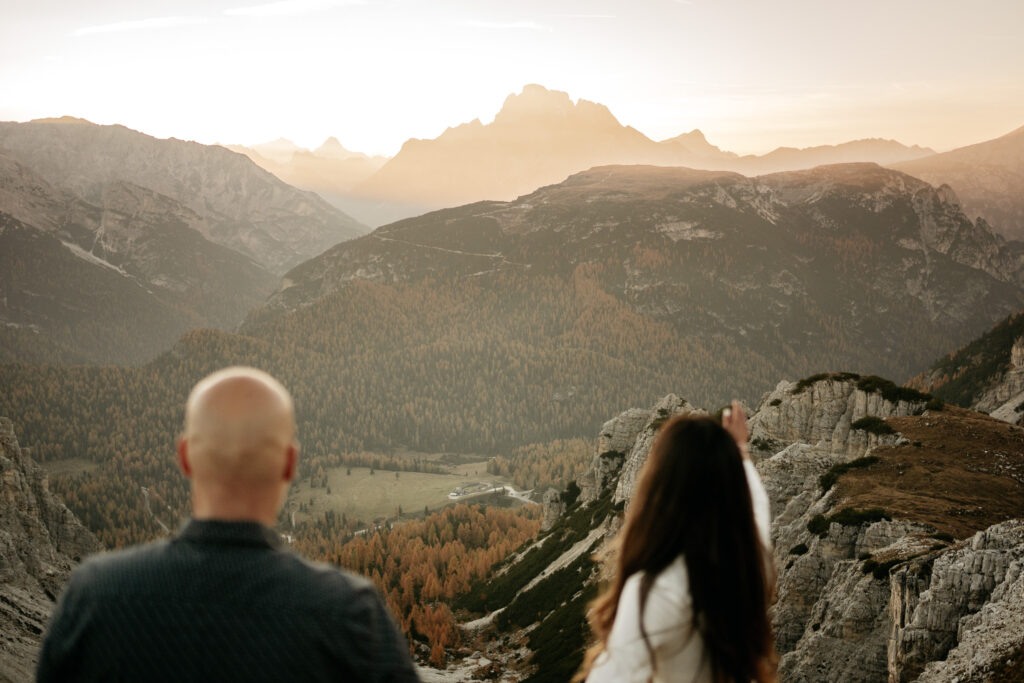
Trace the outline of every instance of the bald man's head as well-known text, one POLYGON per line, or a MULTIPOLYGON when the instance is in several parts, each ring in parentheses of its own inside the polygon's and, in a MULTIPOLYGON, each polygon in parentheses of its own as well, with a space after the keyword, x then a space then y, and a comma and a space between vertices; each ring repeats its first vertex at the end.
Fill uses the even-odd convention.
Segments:
POLYGON ((295 448, 294 408, 291 397, 285 388, 271 376, 253 368, 233 367, 211 374, 195 386, 186 405, 184 434, 178 447, 182 468, 193 483, 194 507, 211 504, 215 507, 245 503, 239 497, 259 497, 276 490, 275 505, 279 505, 283 487, 291 478, 294 470, 295 448))

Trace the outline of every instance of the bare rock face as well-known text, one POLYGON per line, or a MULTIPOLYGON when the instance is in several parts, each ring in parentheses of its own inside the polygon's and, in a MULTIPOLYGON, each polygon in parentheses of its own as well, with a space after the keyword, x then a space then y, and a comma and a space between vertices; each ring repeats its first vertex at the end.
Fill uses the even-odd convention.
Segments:
POLYGON ((591 468, 577 479, 577 483, 581 490, 581 501, 586 503, 597 499, 604 487, 608 482, 607 478, 613 469, 617 472, 621 466, 626 454, 633 446, 637 436, 651 420, 652 410, 631 408, 605 423, 602 427, 597 442, 591 468))
POLYGON ((901 521, 884 521, 856 526, 832 523, 822 537, 807 531, 807 523, 813 515, 831 507, 827 496, 785 527, 776 524, 776 560, 778 568, 778 599, 772 610, 778 652, 782 655, 780 674, 784 681, 883 681, 887 674, 887 644, 892 628, 889 616, 890 589, 887 572, 864 571, 867 558, 876 563, 905 560, 927 550, 934 541, 927 537, 928 527, 901 521))
POLYGON ((774 524, 779 527, 786 525, 803 516, 817 499, 818 479, 836 462, 836 458, 823 449, 801 443, 794 443, 770 458, 763 459, 756 465, 768 493, 774 524))
MULTIPOLYGON (((921 580, 927 574, 914 567, 903 568, 893 575, 892 617, 895 624, 889 651, 889 665, 894 681, 914 681, 927 663, 942 660, 972 626, 978 627, 986 618, 978 616, 977 623, 963 618, 978 612, 989 600, 997 587, 1017 579, 1024 554, 1024 520, 1013 520, 977 533, 964 547, 944 553, 934 560, 928 581, 921 580)), ((1017 644, 1024 640, 1024 636, 1018 633, 1017 644)))
POLYGON ((823 592, 832 599, 823 599, 815 602, 808 615, 808 625, 798 647, 785 655, 780 662, 782 679, 788 681, 827 681, 884 680, 886 675, 885 644, 890 630, 885 609, 889 597, 887 587, 869 575, 863 574, 855 563, 845 562, 834 569, 823 592))
POLYGON ((56 597, 76 563, 87 555, 102 550, 100 543, 48 489, 47 477, 18 445, 12 422, 7 418, 0 418, 0 634, 0 681, 31 681, 42 633, 56 597))
POLYGON ((945 661, 928 663, 918 680, 922 683, 934 683, 956 681, 961 683, 1016 679, 1011 674, 1020 675, 1022 664, 1021 658, 1024 633, 1024 562, 1018 559, 1007 570, 1006 579, 993 590, 990 601, 976 613, 961 618, 958 631, 958 645, 947 653, 945 661))
POLYGON ((1024 631, 1011 632, 998 621, 998 616, 1020 608, 1015 586, 1022 564, 1024 520, 1001 523, 950 549, 936 541, 929 526, 898 519, 847 525, 835 522, 811 531, 812 520, 830 517, 842 506, 834 490, 822 491, 819 478, 833 466, 870 453, 876 448, 901 442, 898 434, 879 437, 850 426, 864 416, 890 417, 919 414, 924 402, 887 400, 877 393, 857 389, 858 379, 829 377, 798 388, 794 383, 782 382, 762 400, 760 410, 751 419, 753 438, 762 458, 756 463, 772 504, 778 599, 772 610, 782 681, 912 681, 926 669, 931 680, 986 680, 979 672, 990 672, 1024 647, 1024 631), (991 642, 980 634, 993 634, 991 642))
POLYGON ((557 489, 549 489, 543 494, 542 507, 542 523, 541 530, 545 531, 551 528, 558 519, 565 511, 566 507, 565 503, 562 499, 560 493, 557 489))
POLYGON ((642 430, 637 433, 636 437, 625 458, 615 489, 613 501, 617 503, 630 500, 635 489, 639 472, 650 453, 659 427, 667 420, 679 415, 692 414, 707 414, 702 410, 697 409, 687 401, 673 394, 669 394, 659 401, 655 406, 642 430))
POLYGON ((978 397, 973 405, 975 409, 984 412, 989 412, 992 416, 1010 423, 1019 424, 1024 417, 1024 411, 1018 408, 1024 400, 1024 337, 1015 340, 1011 350, 1011 362, 1010 366, 999 380, 991 385, 978 397))
POLYGON ((880 393, 861 390, 853 379, 838 379, 830 376, 802 388, 796 383, 784 381, 763 398, 757 413, 750 420, 752 446, 764 452, 776 452, 786 445, 796 443, 812 445, 843 460, 850 460, 864 455, 870 450, 881 445, 894 445, 898 438, 891 435, 876 435, 864 430, 850 428, 853 422, 868 416, 883 418, 912 415, 921 412, 925 406, 923 401, 889 401, 880 393))

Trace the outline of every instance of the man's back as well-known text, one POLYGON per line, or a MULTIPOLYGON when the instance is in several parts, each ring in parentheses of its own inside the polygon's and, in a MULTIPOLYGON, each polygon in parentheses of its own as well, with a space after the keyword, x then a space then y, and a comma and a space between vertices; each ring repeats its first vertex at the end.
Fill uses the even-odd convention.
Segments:
POLYGON ((324 565, 315 565, 279 547, 275 533, 255 522, 192 521, 175 539, 90 560, 74 573, 56 612, 41 655, 38 680, 277 681, 286 680, 417 681, 405 642, 369 581, 324 565))

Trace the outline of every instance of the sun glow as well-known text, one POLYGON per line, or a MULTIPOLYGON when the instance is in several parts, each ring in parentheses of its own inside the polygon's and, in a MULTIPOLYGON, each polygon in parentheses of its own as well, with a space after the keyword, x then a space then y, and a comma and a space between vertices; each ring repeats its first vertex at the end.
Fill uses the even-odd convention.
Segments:
POLYGON ((490 120, 506 96, 532 81, 607 105, 621 121, 658 140, 700 127, 714 144, 740 153, 763 152, 780 145, 804 146, 877 136, 944 149, 997 136, 1024 123, 1024 58, 1011 31, 1024 20, 1024 6, 1014 0, 991 0, 981 9, 951 2, 860 3, 855 7, 796 0, 769 6, 756 2, 663 2, 632 6, 611 1, 494 3, 339 0, 136 2, 106 0, 85 5, 63 0, 8 13, 0 24, 0 118, 17 120, 69 114, 104 123, 121 123, 151 134, 215 142, 255 143, 283 136, 311 148, 333 134, 354 150, 391 155, 410 137, 435 137, 446 128, 476 118, 490 120))

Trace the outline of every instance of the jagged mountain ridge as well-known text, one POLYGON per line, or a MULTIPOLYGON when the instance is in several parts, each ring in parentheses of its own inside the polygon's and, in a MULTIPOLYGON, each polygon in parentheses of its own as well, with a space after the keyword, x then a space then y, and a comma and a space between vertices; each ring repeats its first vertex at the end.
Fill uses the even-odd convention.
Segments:
POLYGON ((937 185, 948 184, 954 189, 963 202, 965 210, 970 216, 983 216, 1000 234, 1012 239, 1024 239, 1024 200, 1019 189, 1024 185, 1024 126, 1001 137, 921 159, 902 161, 888 165, 937 185))
MULTIPOLYGON (((387 157, 371 156, 348 150, 336 138, 331 137, 315 150, 303 149, 287 141, 281 141, 248 147, 240 145, 224 145, 229 149, 249 157, 255 164, 291 185, 316 192, 332 203, 337 203, 337 198, 347 195, 358 184, 368 178, 388 161, 387 157)), ((350 201, 355 207, 359 202, 350 201)))
POLYGON ((107 185, 126 181, 173 199, 194 212, 203 220, 195 226, 206 239, 243 254, 277 274, 333 245, 365 232, 361 225, 314 194, 291 187, 255 165, 244 156, 219 147, 172 139, 160 140, 121 126, 103 126, 68 117, 21 123, 0 123, 0 149, 54 186, 94 203, 101 202, 107 185))
MULTIPOLYGON (((778 599, 772 610, 783 681, 910 681, 957 681, 1018 680, 1024 636, 1017 626, 1024 602, 1024 508, 1020 503, 1024 480, 1024 431, 974 413, 929 402, 929 397, 871 378, 842 373, 780 384, 762 398, 751 420, 755 459, 771 500, 775 562, 778 568, 778 599), (893 433, 875 434, 858 426, 862 417, 883 419, 893 433)), ((462 604, 473 612, 497 610, 466 625, 492 644, 487 657, 518 666, 541 665, 526 681, 554 681, 581 661, 583 640, 533 638, 533 634, 551 634, 551 623, 572 634, 582 625, 586 600, 593 597, 598 580, 607 581, 613 549, 609 544, 621 524, 622 505, 630 505, 637 473, 649 454, 659 426, 673 416, 705 412, 670 394, 649 409, 631 409, 605 423, 599 433, 591 469, 566 491, 545 495, 545 533, 487 581, 486 590, 499 595, 505 603, 467 598, 462 604), (532 566, 544 558, 535 571, 548 579, 528 583, 518 578, 520 564, 532 566), (538 624, 530 605, 551 605, 538 624), (556 675, 548 662, 570 662, 556 675), (604 570, 586 558, 592 553, 606 563, 604 570), (524 657, 523 644, 534 652, 524 657)))
POLYGON ((539 85, 526 85, 521 93, 509 95, 491 124, 482 124, 479 119, 446 130, 434 140, 409 139, 396 156, 351 192, 354 196, 433 209, 483 200, 509 200, 594 166, 616 164, 649 164, 679 166, 754 174, 806 168, 822 164, 858 161, 893 162, 933 154, 932 150, 905 146, 893 141, 866 140, 800 150, 784 147, 763 156, 738 156, 709 144, 699 130, 657 143, 630 126, 622 125, 604 105, 584 100, 572 101, 567 93, 549 90, 539 85))
POLYGON ((385 286, 434 280, 449 282, 465 279, 483 288, 500 276, 528 280, 542 275, 568 278, 583 268, 601 268, 600 287, 636 314, 669 325, 678 334, 703 340, 722 338, 777 363, 778 353, 801 355, 813 366, 784 368, 796 374, 836 365, 905 378, 908 370, 931 360, 906 338, 968 338, 968 329, 982 329, 1003 310, 1013 310, 1021 294, 1019 248, 966 219, 951 192, 874 165, 842 165, 748 179, 738 174, 651 167, 601 167, 508 203, 484 202, 401 221, 335 248, 287 273, 281 290, 248 323, 251 331, 285 311, 300 309, 328 296, 343 293, 350 282, 366 281, 385 286), (822 330, 823 321, 834 318, 843 332, 822 330), (929 330, 921 335, 910 330, 919 323, 929 330))
POLYGON ((13 683, 32 679, 42 634, 57 596, 74 566, 86 556, 103 549, 98 541, 48 488, 47 477, 24 449, 19 446, 11 420, 0 416, 0 521, 0 631, 5 635, 0 640, 0 681, 13 683))
POLYGON ((4 274, 0 281, 0 320, 4 325, 4 357, 8 360, 29 360, 37 356, 39 343, 54 347, 54 355, 66 362, 124 363, 146 361, 170 346, 183 332, 196 327, 233 328, 247 311, 271 292, 278 280, 263 267, 235 251, 207 240, 202 234, 205 220, 183 204, 133 183, 118 181, 103 184, 98 200, 92 203, 68 190, 57 188, 17 161, 0 152, 0 239, 3 243, 4 274))

